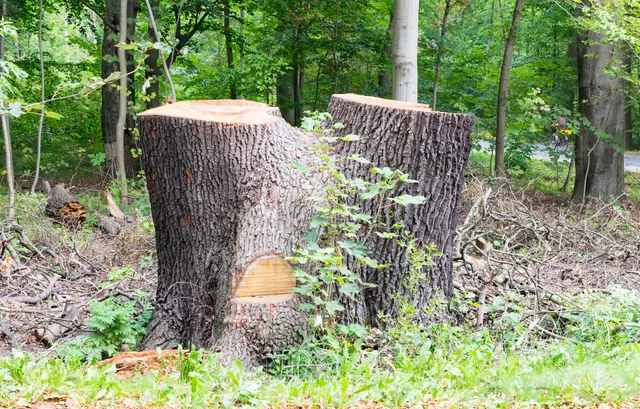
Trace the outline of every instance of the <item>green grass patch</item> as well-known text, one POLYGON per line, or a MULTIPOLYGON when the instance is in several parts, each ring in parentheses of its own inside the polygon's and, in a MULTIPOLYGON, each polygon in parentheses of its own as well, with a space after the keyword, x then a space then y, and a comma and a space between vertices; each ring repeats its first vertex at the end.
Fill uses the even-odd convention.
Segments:
POLYGON ((457 407, 528 407, 533 404, 560 405, 566 403, 625 402, 640 395, 640 347, 635 341, 638 335, 637 327, 622 328, 621 323, 638 321, 640 299, 635 292, 613 288, 610 295, 584 293, 573 300, 582 313, 568 312, 558 317, 554 331, 558 336, 549 338, 542 332, 528 330, 528 324, 498 311, 491 312, 492 330, 474 331, 466 327, 437 324, 422 327, 414 324, 384 332, 376 349, 366 345, 364 338, 334 335, 331 331, 275 357, 269 367, 248 372, 238 363, 227 366, 220 366, 217 355, 202 350, 180 355, 175 362, 125 378, 118 375, 114 365, 96 366, 84 361, 76 354, 45 357, 21 352, 0 360, 0 402, 12 402, 10 406, 39 400, 45 396, 70 396, 84 405, 113 403, 115 408, 125 400, 133 405, 144 405, 198 408, 211 407, 284 407, 288 405, 335 408, 344 408, 359 402, 374 401, 392 408, 434 400, 442 402, 455 401, 457 407))

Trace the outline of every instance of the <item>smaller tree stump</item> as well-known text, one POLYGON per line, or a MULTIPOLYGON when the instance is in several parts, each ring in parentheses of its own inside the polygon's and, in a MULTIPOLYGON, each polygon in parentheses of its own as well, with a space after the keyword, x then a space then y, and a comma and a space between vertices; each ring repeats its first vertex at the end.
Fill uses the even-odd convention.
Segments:
POLYGON ((64 226, 74 229, 81 228, 86 221, 86 208, 65 188, 63 184, 57 184, 48 195, 45 210, 47 216, 51 217, 58 223, 64 226))

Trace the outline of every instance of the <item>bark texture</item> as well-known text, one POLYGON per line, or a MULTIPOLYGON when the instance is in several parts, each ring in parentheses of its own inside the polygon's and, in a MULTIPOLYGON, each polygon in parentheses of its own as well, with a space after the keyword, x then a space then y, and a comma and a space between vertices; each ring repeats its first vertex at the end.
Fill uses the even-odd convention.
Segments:
POLYGON ((621 79, 611 77, 604 72, 609 62, 622 58, 612 44, 601 44, 602 36, 594 32, 579 33, 577 58, 580 112, 591 123, 592 127, 582 126, 580 133, 576 138, 575 151, 576 178, 574 187, 573 200, 580 202, 586 198, 606 196, 612 198, 620 196, 624 191, 624 124, 623 83, 621 79), (608 136, 598 136, 594 129, 604 131, 608 136))
MULTIPOLYGON (((470 151, 473 116, 465 114, 451 114, 431 111, 428 106, 346 94, 332 96, 328 111, 337 122, 343 123, 345 127, 336 131, 341 135, 356 134, 363 137, 361 141, 345 143, 336 148, 335 154, 343 158, 357 153, 372 161, 374 166, 401 169, 420 183, 406 185, 393 194, 423 195, 426 199, 426 204, 404 208, 394 207, 393 212, 386 215, 385 223, 389 226, 401 221, 420 244, 434 244, 442 256, 435 259, 435 265, 430 268, 428 274, 429 279, 420 283, 414 295, 414 302, 423 318, 426 314, 422 309, 440 291, 447 297, 452 296, 452 244, 454 236, 460 196, 464 181, 464 171, 470 151)), ((392 265, 388 269, 374 270, 361 265, 353 268, 365 282, 376 284, 377 287, 363 290, 359 302, 353 304, 348 317, 350 321, 378 325, 382 324, 379 319, 380 312, 393 316, 396 311, 394 296, 398 291, 403 293, 402 280, 407 268, 404 250, 393 241, 372 236, 367 246, 374 250, 379 263, 392 265)), ((370 167, 353 161, 346 161, 344 172, 351 177, 370 178, 370 167)), ((359 203, 365 213, 376 214, 375 201, 366 201, 359 203)))
POLYGON ((156 234, 159 279, 155 307, 143 345, 145 349, 168 348, 178 345, 218 346, 225 356, 240 358, 248 366, 260 365, 268 352, 277 352, 284 346, 296 342, 306 320, 297 307, 298 299, 291 294, 272 296, 234 298, 233 292, 248 264, 257 257, 268 254, 284 255, 301 245, 299 238, 306 233, 313 210, 307 197, 318 192, 297 171, 281 165, 311 160, 305 150, 290 148, 293 144, 309 141, 309 137, 289 125, 281 118, 277 109, 241 100, 182 102, 153 109, 139 115, 143 152, 143 163, 150 195, 156 234))

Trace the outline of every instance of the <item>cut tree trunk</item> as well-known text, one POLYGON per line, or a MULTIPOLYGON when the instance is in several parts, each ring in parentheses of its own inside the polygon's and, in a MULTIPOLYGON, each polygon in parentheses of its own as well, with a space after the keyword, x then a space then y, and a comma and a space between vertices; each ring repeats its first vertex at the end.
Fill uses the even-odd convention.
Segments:
MULTIPOLYGON (((473 115, 432 112, 427 105, 417 104, 347 94, 332 96, 328 111, 336 122, 340 122, 346 126, 336 131, 341 136, 352 134, 360 135, 363 139, 338 146, 334 153, 343 158, 357 153, 373 162, 374 166, 401 170, 420 182, 403 186, 394 196, 405 194, 425 196, 425 205, 393 208, 393 213, 386 215, 385 223, 390 226, 403 221, 406 228, 420 244, 433 244, 442 255, 434 258, 435 264, 427 270, 427 280, 421 281, 412 296, 419 318, 426 318, 426 312, 422 309, 438 294, 451 298, 452 292, 452 249, 460 196, 464 181, 464 171, 470 152, 473 115)), ((357 302, 350 307, 348 321, 381 325, 380 312, 392 317, 396 315, 395 294, 404 293, 403 278, 408 268, 404 250, 393 241, 373 236, 367 244, 381 264, 391 264, 387 269, 375 270, 363 265, 350 266, 365 282, 375 284, 375 288, 364 289, 357 302)), ((348 177, 371 178, 370 167, 354 161, 346 161, 344 171, 348 177)), ((376 215, 376 200, 359 202, 364 213, 376 215)))
POLYGON ((242 100, 180 102, 149 110, 139 115, 144 164, 156 233, 158 260, 158 284, 155 307, 143 345, 145 349, 168 348, 179 345, 216 346, 226 358, 238 357, 249 367, 262 364, 266 356, 298 341, 306 325, 306 315, 298 308, 299 298, 290 292, 295 282, 291 268, 283 258, 301 245, 300 238, 307 232, 313 212, 312 204, 306 198, 318 192, 299 172, 282 164, 310 161, 309 153, 301 148, 291 148, 295 143, 311 141, 308 136, 287 124, 281 117, 277 108, 242 100))
MULTIPOLYGON (((280 116, 278 109, 242 100, 181 102, 153 109, 139 115, 145 169, 155 227, 158 258, 158 285, 155 308, 143 344, 144 349, 171 348, 179 345, 216 346, 226 359, 239 358, 249 367, 264 363, 267 354, 277 352, 301 339, 300 334, 307 326, 307 314, 299 309, 300 298, 290 293, 297 283, 285 258, 301 246, 315 212, 309 197, 321 195, 323 175, 313 175, 316 184, 283 164, 316 162, 315 153, 296 146, 315 140, 287 124, 280 116)), ((439 290, 448 298, 452 293, 451 254, 459 199, 464 179, 464 168, 469 154, 473 116, 431 112, 427 106, 352 95, 334 95, 329 109, 335 120, 346 124, 341 134, 356 133, 365 137, 364 141, 337 146, 336 155, 359 154, 373 161, 374 165, 401 169, 420 181, 393 193, 426 196, 426 205, 394 209, 392 214, 385 214, 388 223, 403 221, 408 231, 422 244, 435 244, 442 256, 436 257, 427 279, 419 285, 413 299, 423 317, 427 313, 422 310, 439 290)), ((403 276, 407 270, 404 249, 391 241, 374 239, 371 243, 377 259, 392 266, 375 272, 355 265, 354 269, 365 281, 379 285, 363 292, 358 304, 350 304, 349 321, 380 325, 379 314, 395 317, 394 295, 403 291, 403 276)), ((345 165, 346 176, 368 178, 369 170, 356 163, 345 165)), ((366 213, 377 213, 370 201, 360 203, 366 213)))
MULTIPOLYGON (((64 226, 74 229, 81 228, 86 221, 86 208, 65 188, 63 184, 58 184, 47 193, 47 201, 45 209, 47 216, 54 218, 54 220, 64 226)), ((45 184, 45 192, 47 189, 48 184, 45 184)))

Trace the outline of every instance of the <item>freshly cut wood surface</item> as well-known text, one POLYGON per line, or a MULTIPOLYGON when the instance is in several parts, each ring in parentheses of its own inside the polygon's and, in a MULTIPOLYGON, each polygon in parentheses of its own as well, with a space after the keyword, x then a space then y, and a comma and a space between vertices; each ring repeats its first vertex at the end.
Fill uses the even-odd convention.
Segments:
POLYGON ((405 110, 427 112, 432 111, 429 105, 425 104, 415 103, 386 99, 375 97, 352 94, 341 94, 337 96, 346 101, 350 101, 370 105, 401 109, 405 110))
POLYGON ((234 299, 242 297, 252 297, 272 295, 290 295, 296 283, 290 264, 280 256, 272 255, 259 257, 248 265, 234 293, 234 299))
POLYGON ((269 107, 268 105, 250 101, 238 100, 218 100, 216 101, 185 101, 161 106, 138 114, 139 117, 151 116, 172 117, 188 119, 194 119, 202 121, 230 124, 265 124, 279 120, 279 113, 278 108, 269 107))

